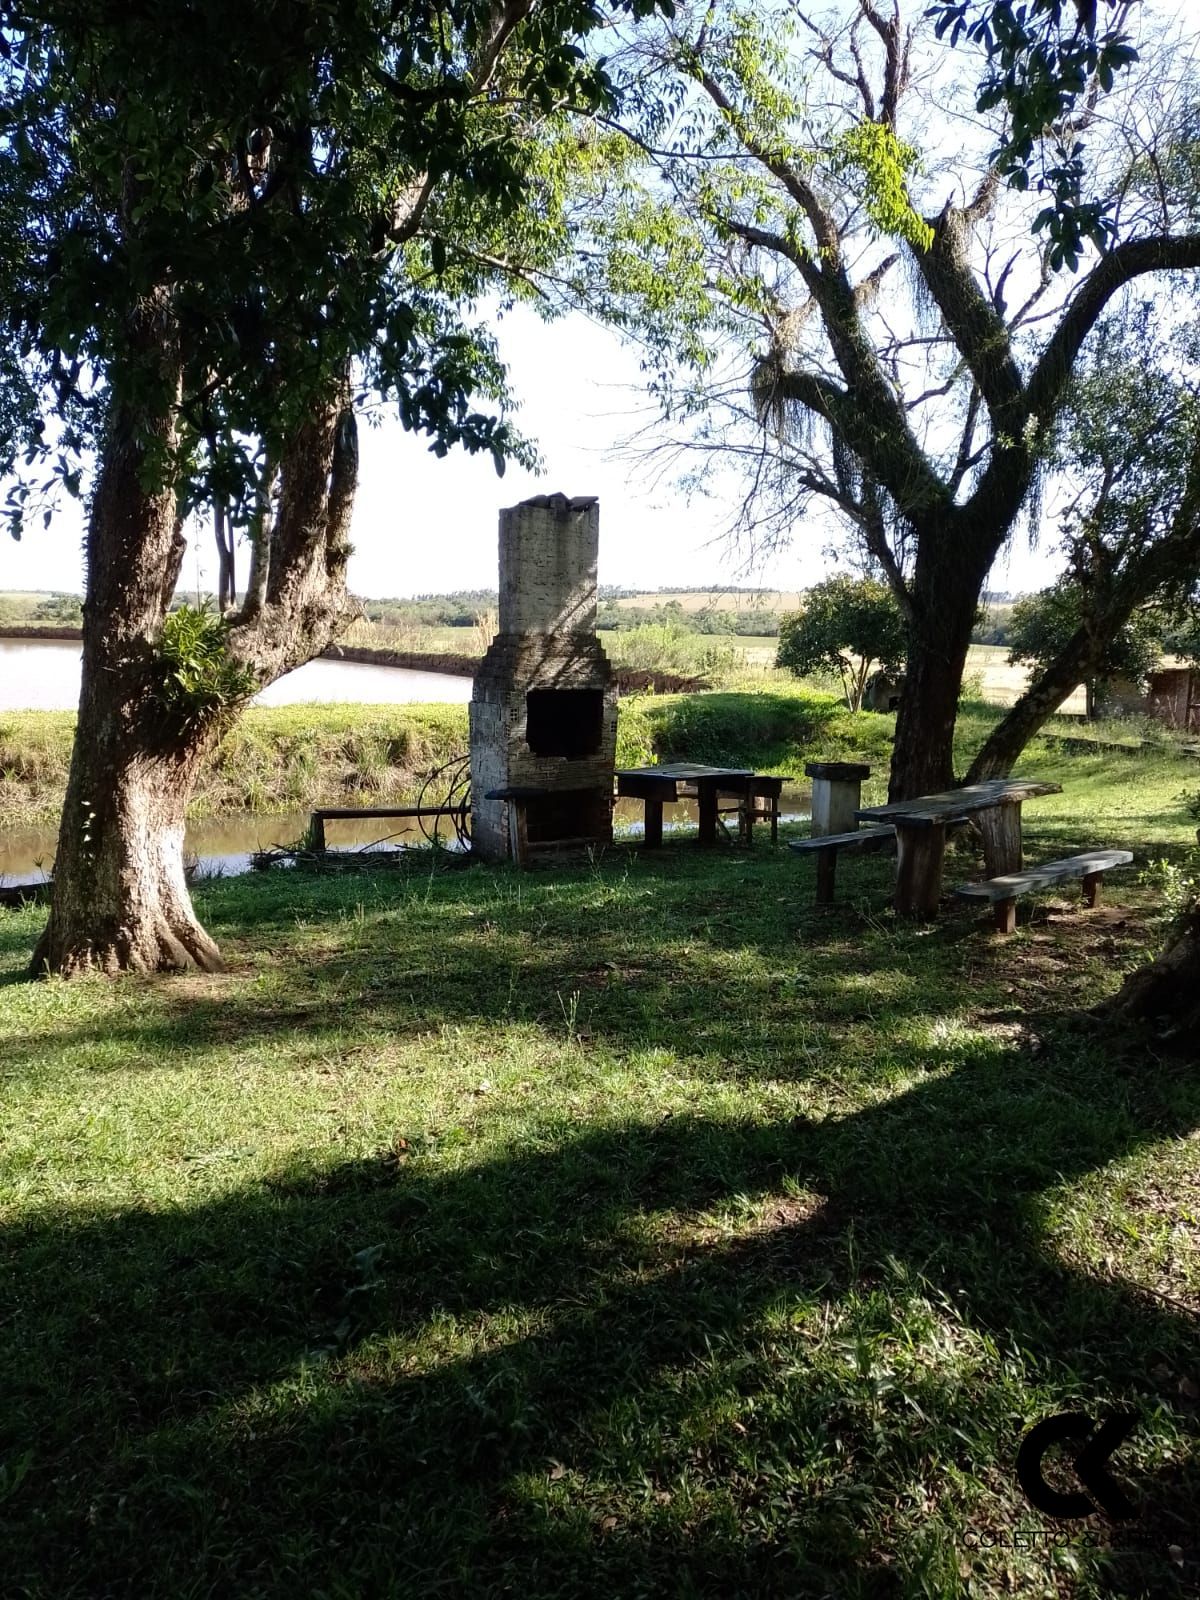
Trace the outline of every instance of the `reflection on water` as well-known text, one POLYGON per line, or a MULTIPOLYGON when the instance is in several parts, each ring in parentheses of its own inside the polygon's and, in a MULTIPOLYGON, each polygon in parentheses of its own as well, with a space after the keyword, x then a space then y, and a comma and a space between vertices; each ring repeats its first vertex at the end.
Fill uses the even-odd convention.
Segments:
MULTIPOLYGON (((197 821, 188 825, 185 847, 199 858, 201 873, 235 874, 249 869, 251 855, 256 851, 295 844, 306 832, 310 818, 308 811, 266 816, 246 814, 197 821)), ((55 854, 56 828, 0 830, 0 885, 42 881, 48 874, 55 854)), ((416 818, 333 820, 326 823, 327 846, 337 850, 359 849, 378 844, 395 847, 425 844, 427 837, 416 818)), ((623 799, 616 801, 614 819, 618 832, 635 835, 641 831, 643 814, 640 801, 623 799)), ((696 802, 685 800, 663 808, 666 826, 694 826, 697 821, 696 802)), ((780 806, 786 816, 807 815, 810 796, 808 789, 798 786, 784 789, 780 806)), ((454 830, 448 818, 442 820, 438 833, 446 844, 454 843, 454 830)), ((433 831, 432 819, 425 819, 425 828, 433 831)))
MULTIPOLYGON (((330 703, 394 704, 413 703, 462 703, 470 700, 473 681, 468 677, 318 658, 275 681, 255 698, 257 704, 330 703)), ((0 712, 15 710, 75 710, 79 699, 81 650, 76 641, 0 639, 0 712)))

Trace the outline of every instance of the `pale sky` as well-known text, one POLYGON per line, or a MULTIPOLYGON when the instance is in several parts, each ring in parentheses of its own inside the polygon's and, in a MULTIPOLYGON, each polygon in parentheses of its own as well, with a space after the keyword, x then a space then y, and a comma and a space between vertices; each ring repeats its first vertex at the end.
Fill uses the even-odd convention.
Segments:
MULTIPOLYGON (((548 326, 531 311, 519 307, 499 324, 499 338, 521 406, 519 425, 537 441, 546 465, 543 477, 511 465, 501 480, 488 457, 454 452, 439 460, 394 420, 361 430, 361 477, 355 511, 350 583, 356 594, 378 598, 496 586, 498 510, 537 493, 598 494, 601 514, 600 582, 632 587, 744 584, 787 590, 806 586, 824 574, 829 530, 819 522, 796 528, 791 550, 746 573, 741 555, 723 538, 735 509, 737 482, 715 483, 715 494, 687 500, 668 478, 654 485, 645 468, 625 460, 618 446, 649 413, 636 353, 622 346, 616 335, 577 313, 548 326)), ((32 527, 18 545, 0 531, 0 589, 82 590, 82 512, 69 504, 47 530, 32 527)), ((1022 542, 990 582, 996 589, 1032 589, 1046 584, 1055 568, 1052 552, 1031 553, 1022 542)), ((211 591, 216 575, 207 529, 193 529, 181 583, 188 590, 199 584, 211 591)))
MULTIPOLYGON (((817 519, 795 529, 789 549, 746 570, 746 552, 733 549, 725 536, 738 506, 739 477, 716 478, 711 494, 687 500, 668 474, 657 481, 618 447, 651 414, 637 355, 612 332, 577 313, 546 325, 529 309, 519 308, 498 322, 497 337, 521 408, 516 421, 540 448, 546 467, 539 477, 512 466, 501 480, 487 456, 471 458, 458 451, 438 460, 394 419, 361 431, 362 458, 349 575, 352 591, 368 598, 494 587, 497 581, 497 521, 500 508, 539 492, 600 496, 600 582, 630 587, 753 585, 782 591, 805 587, 825 573, 832 526, 817 519)), ((19 545, 0 530, 0 589, 82 590, 82 511, 69 504, 47 530, 32 527, 19 545)), ((989 588, 1019 592, 1042 588, 1058 571, 1053 524, 1047 522, 1039 549, 1020 532, 992 570, 989 588)), ((210 531, 193 528, 181 584, 188 589, 216 587, 210 531)), ((1194 0, 1146 0, 1141 17, 1176 24, 1186 36, 1195 36, 1194 0)))

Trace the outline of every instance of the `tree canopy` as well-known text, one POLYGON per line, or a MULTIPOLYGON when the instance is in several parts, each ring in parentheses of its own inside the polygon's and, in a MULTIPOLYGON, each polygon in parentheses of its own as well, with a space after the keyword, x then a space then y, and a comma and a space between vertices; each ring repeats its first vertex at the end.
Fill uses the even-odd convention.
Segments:
POLYGON ((1089 98, 1072 115, 1083 173, 1113 222, 1102 253, 1087 243, 1076 275, 1055 273, 1056 242, 1036 225, 1046 197, 1006 186, 1008 113, 1002 97, 981 118, 976 96, 987 53, 968 37, 953 51, 919 14, 865 0, 826 23, 777 0, 762 6, 680 7, 674 20, 641 29, 617 62, 631 86, 622 120, 629 142, 624 168, 595 193, 580 293, 640 340, 662 418, 643 443, 699 480, 710 466, 740 467, 746 488, 738 527, 759 549, 788 540, 822 512, 875 562, 891 585, 909 626, 909 686, 897 736, 894 789, 940 788, 950 781, 958 685, 980 592, 993 560, 1022 518, 1035 519, 1049 445, 1074 366, 1101 317, 1141 278, 1200 267, 1200 213, 1188 171, 1194 97, 1189 65, 1150 38, 1105 98, 1103 119, 1089 98))
MULTIPOLYGON (((244 525, 254 512, 257 458, 274 457, 335 373, 354 361, 359 388, 395 404, 406 427, 426 433, 439 453, 456 444, 504 457, 525 447, 501 415, 505 378, 489 330, 469 316, 473 300, 506 277, 506 260, 549 259, 562 240, 553 202, 530 224, 538 198, 551 201, 564 155, 552 136, 556 117, 606 104, 612 88, 602 63, 581 46, 586 34, 615 13, 645 13, 653 1, 472 0, 398 8, 377 0, 312 5, 276 0, 250 10, 225 0, 181 10, 160 0, 130 8, 103 0, 51 0, 3 9, 6 48, 0 64, 0 200, 6 225, 0 250, 9 334, 5 347, 25 388, 9 383, 10 403, 40 406, 46 463, 75 492, 83 453, 98 444, 114 391, 151 388, 159 380, 142 359, 131 359, 131 325, 138 307, 165 286, 181 363, 178 452, 161 472, 180 477, 187 503, 223 493, 244 525)), ((28 476, 10 498, 11 528, 19 534, 31 490, 28 476)))
POLYGON ((987 66, 976 97, 977 109, 986 113, 1003 104, 1010 116, 996 152, 996 168, 1015 190, 1033 189, 1048 201, 1033 221, 1034 232, 1047 231, 1049 265, 1077 268, 1088 242, 1101 250, 1118 230, 1106 197, 1083 194, 1087 175, 1083 145, 1078 136, 1080 121, 1102 95, 1112 90, 1118 74, 1138 59, 1127 27, 1134 0, 1075 0, 1029 0, 1018 6, 1010 0, 935 0, 931 10, 938 36, 956 45, 962 37, 986 51, 987 66))
MULTIPOLYGON (((1066 580, 1015 603, 1009 626, 1009 662, 1043 668, 1053 662, 1079 628, 1085 627, 1085 598, 1078 584, 1066 580)), ((1151 609, 1136 612, 1116 633, 1105 636, 1096 648, 1091 679, 1102 686, 1123 680, 1135 685, 1142 684, 1162 653, 1164 628, 1162 616, 1151 609)))
POLYGON ((807 590, 801 610, 781 619, 776 663, 800 677, 820 672, 839 675, 849 709, 855 713, 861 711, 866 684, 874 668, 896 671, 903 666, 906 644, 902 615, 888 586, 877 578, 835 574, 807 590))

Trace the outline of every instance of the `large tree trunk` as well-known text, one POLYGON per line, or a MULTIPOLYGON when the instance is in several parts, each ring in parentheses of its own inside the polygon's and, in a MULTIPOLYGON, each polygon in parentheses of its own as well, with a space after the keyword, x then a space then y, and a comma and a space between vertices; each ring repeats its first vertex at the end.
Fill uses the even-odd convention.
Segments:
POLYGON ((1059 654, 1031 683, 993 730, 976 756, 967 774, 966 782, 975 783, 991 778, 1008 776, 1027 745, 1091 669, 1096 649, 1094 638, 1080 628, 1059 654))
POLYGON ((75 743, 56 856, 49 921, 32 959, 33 972, 72 975, 87 971, 151 970, 194 963, 211 968, 220 964, 217 949, 194 918, 183 875, 183 812, 208 738, 201 732, 172 740, 155 697, 157 643, 185 549, 170 473, 180 381, 179 351, 166 295, 148 295, 131 325, 131 368, 114 383, 108 427, 89 522, 86 546, 87 592, 83 607, 82 683, 75 743))
POLYGON ((193 965, 210 972, 223 966, 217 946, 196 919, 185 880, 183 856, 185 813, 199 767, 213 739, 197 733, 171 750, 155 749, 149 705, 114 704, 93 681, 81 704, 71 773, 56 854, 50 918, 32 959, 32 970, 71 976, 91 971, 107 974, 180 969, 193 965))
POLYGON ((911 610, 905 684, 898 711, 888 799, 896 801, 949 789, 954 783, 954 737, 959 697, 980 593, 989 562, 968 555, 961 544, 926 534, 920 542, 911 589, 911 610))
MULTIPOLYGON (((84 606, 83 678, 76 736, 54 871, 49 921, 31 962, 35 974, 221 968, 219 950, 195 917, 182 870, 185 814, 200 768, 222 731, 211 714, 178 720, 155 694, 163 676, 158 643, 185 549, 171 488, 146 488, 147 452, 171 447, 178 383, 158 416, 115 406, 92 509, 87 542, 88 593, 84 606)), ((357 478, 357 451, 348 391, 344 385, 320 404, 288 444, 280 472, 280 508, 252 597, 253 611, 229 629, 229 653, 263 685, 315 655, 333 638, 346 611, 345 575, 349 524, 357 478)))
POLYGON ((1200 905, 1199 901, 1187 915, 1182 926, 1164 951, 1153 961, 1130 975, 1115 998, 1106 1008, 1108 1014, 1126 1020, 1158 1024, 1167 1038, 1178 1039, 1194 1049, 1200 1034, 1200 905))

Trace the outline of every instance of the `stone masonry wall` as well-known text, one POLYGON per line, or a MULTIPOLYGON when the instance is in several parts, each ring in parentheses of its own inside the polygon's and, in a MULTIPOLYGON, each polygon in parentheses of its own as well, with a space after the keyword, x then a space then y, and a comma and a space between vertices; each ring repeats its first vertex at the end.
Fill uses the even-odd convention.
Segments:
MULTIPOLYGON (((507 803, 485 799, 490 790, 511 787, 540 787, 558 792, 587 790, 606 799, 598 811, 609 819, 616 745, 617 699, 613 671, 594 631, 597 601, 598 503, 594 498, 539 497, 503 511, 500 518, 500 630, 476 673, 470 710, 473 851, 485 860, 506 859, 510 853, 507 803), (580 757, 534 755, 527 741, 527 692, 531 690, 597 689, 603 694, 599 747, 580 757)), ((611 819, 597 836, 599 844, 611 838, 611 819)))
POLYGON ((596 497, 571 498, 558 494, 537 497, 501 511, 499 550, 499 631, 503 634, 594 632, 597 613, 597 597, 599 508, 596 497))

